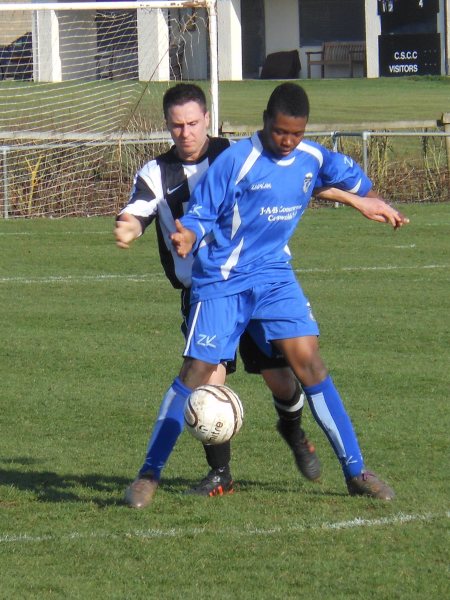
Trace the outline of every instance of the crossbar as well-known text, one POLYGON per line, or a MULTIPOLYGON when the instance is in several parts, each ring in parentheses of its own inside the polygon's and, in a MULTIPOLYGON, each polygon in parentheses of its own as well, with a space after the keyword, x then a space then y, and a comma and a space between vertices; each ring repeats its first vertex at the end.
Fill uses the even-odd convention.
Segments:
POLYGON ((110 2, 106 1, 92 2, 63 2, 59 3, 55 2, 25 3, 0 3, 0 11, 19 11, 54 10, 58 11, 63 10, 72 10, 76 11, 83 10, 95 10, 110 9, 119 10, 142 9, 152 9, 161 8, 165 9, 176 8, 191 8, 204 6, 206 8, 212 4, 212 0, 198 0, 196 3, 191 0, 163 0, 159 1, 141 0, 142 1, 126 1, 110 2))

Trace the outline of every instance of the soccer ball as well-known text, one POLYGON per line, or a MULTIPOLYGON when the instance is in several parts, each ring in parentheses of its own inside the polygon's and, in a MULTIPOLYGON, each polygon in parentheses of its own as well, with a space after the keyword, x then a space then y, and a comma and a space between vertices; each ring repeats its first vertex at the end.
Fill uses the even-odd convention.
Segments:
POLYGON ((187 429, 190 433, 204 444, 218 445, 230 440, 240 429, 243 421, 243 407, 239 398, 235 392, 225 385, 213 385, 207 384, 196 388, 187 399, 184 411, 184 417, 187 429))

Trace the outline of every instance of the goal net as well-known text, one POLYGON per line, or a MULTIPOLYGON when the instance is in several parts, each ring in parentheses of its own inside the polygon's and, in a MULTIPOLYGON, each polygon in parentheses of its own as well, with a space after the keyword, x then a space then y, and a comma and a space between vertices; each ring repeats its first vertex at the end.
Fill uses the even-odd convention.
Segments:
POLYGON ((135 170, 169 146, 170 142, 162 116, 162 96, 168 87, 178 81, 196 81, 204 90, 209 100, 213 134, 217 134, 217 44, 215 2, 199 1, 143 2, 5 2, 0 4, 0 165, 1 172, 0 205, 1 217, 74 216, 112 215, 126 202, 135 170))

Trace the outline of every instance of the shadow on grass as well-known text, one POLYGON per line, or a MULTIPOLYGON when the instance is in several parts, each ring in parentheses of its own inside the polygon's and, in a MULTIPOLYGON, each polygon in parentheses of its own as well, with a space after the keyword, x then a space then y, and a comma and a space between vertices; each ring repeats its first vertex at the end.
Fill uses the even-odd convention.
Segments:
MULTIPOLYGON (((21 465, 25 467, 23 471, 17 468, 0 468, 0 486, 11 487, 15 490, 32 493, 37 501, 47 503, 62 503, 67 502, 94 503, 100 507, 104 507, 124 504, 123 497, 125 489, 134 477, 107 476, 99 473, 85 474, 61 474, 47 470, 30 469, 29 467, 45 461, 28 457, 18 458, 10 458, 0 457, 0 463, 6 463, 12 465, 21 465)), ((180 478, 173 478, 161 480, 161 489, 166 493, 174 495, 182 495, 189 488, 199 482, 180 478)), ((10 499, 6 504, 11 505, 10 499)))
MULTIPOLYGON (((55 503, 72 502, 93 503, 101 507, 123 505, 123 494, 125 489, 129 484, 132 478, 127 478, 115 476, 106 476, 98 473, 86 474, 59 474, 55 472, 46 470, 25 470, 0 468, 0 486, 10 486, 16 490, 33 493, 38 501, 55 503)), ((342 496, 347 494, 324 489, 323 484, 314 484, 301 480, 295 485, 284 482, 255 481, 243 479, 235 482, 235 491, 240 494, 251 493, 257 490, 272 493, 306 493, 310 495, 333 496, 342 496)), ((184 496, 187 490, 198 484, 198 480, 186 479, 178 477, 161 479, 161 491, 171 495, 184 496)), ((0 458, 0 462, 11 464, 19 464, 27 467, 44 461, 27 457, 12 459, 0 458)))
MULTIPOLYGON (((130 482, 129 478, 107 476, 97 473, 79 475, 71 474, 59 474, 55 472, 46 470, 24 470, 0 468, 0 486, 10 486, 17 490, 34 493, 37 500, 43 502, 92 502, 100 506, 116 505, 121 503, 124 489, 130 482)), ((1 458, 0 461, 27 466, 40 462, 29 459, 20 460, 16 458, 10 460, 1 458)))
MULTIPOLYGON (((240 479, 234 481, 234 488, 236 493, 240 494, 253 494, 256 492, 267 492, 271 494, 291 494, 293 493, 306 494, 310 496, 326 496, 335 497, 348 496, 347 490, 336 491, 322 482, 310 482, 304 479, 299 476, 298 480, 288 482, 285 480, 276 481, 240 479)), ((165 478, 161 480, 161 489, 170 494, 183 494, 189 489, 199 484, 199 480, 188 480, 181 478, 165 478)))

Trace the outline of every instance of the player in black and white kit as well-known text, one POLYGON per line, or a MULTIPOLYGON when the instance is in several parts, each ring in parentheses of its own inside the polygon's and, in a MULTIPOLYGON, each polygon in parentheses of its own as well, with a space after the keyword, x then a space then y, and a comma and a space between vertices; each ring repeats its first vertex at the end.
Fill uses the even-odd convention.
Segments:
MULTIPOLYGON (((188 317, 192 259, 180 259, 174 249, 169 236, 175 229, 175 220, 184 214, 192 190, 212 162, 232 142, 223 138, 208 137, 209 116, 203 91, 197 85, 179 84, 167 90, 163 102, 164 115, 174 143, 170 150, 147 163, 136 175, 129 201, 116 220, 115 230, 116 244, 125 249, 154 221, 156 226, 160 257, 166 275, 174 288, 181 290, 182 313, 184 318, 188 317)), ((282 357, 269 358, 259 350, 250 337, 243 334, 240 351, 246 371, 261 374, 272 393, 275 407, 279 417, 277 428, 293 452, 297 466, 304 476, 312 481, 320 477, 320 465, 313 446, 307 439, 300 426, 304 397, 298 382, 282 357)), ((133 508, 143 508, 151 502, 158 485, 161 473, 172 451, 180 432, 180 413, 184 407, 163 403, 149 441, 145 460, 136 479, 126 491, 125 502, 133 508)), ((230 442, 220 445, 204 445, 205 451, 210 470, 206 477, 189 492, 201 495, 214 496, 233 492, 233 483, 229 466, 231 455, 230 442)), ((215 384, 223 384, 227 373, 235 371, 235 361, 231 364, 219 364, 209 382, 215 384)), ((186 331, 184 322, 181 330, 186 331)))

